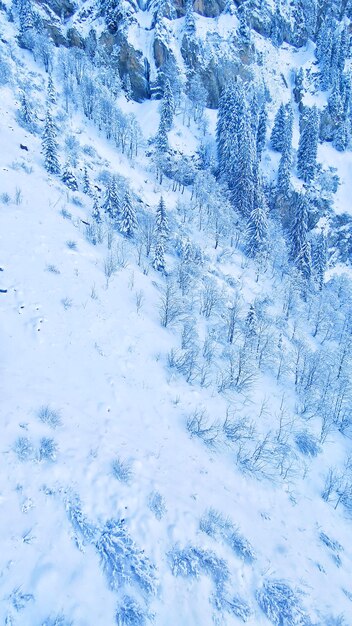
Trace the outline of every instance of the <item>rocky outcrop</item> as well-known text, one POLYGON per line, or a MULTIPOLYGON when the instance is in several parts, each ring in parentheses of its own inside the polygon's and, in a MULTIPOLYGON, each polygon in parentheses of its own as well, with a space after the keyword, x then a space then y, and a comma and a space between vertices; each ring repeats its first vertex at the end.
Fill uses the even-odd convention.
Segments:
POLYGON ((122 79, 129 75, 131 86, 132 96, 135 101, 139 102, 150 98, 149 69, 149 64, 143 56, 142 52, 136 49, 128 42, 124 33, 119 32, 112 34, 105 31, 101 36, 100 41, 110 53, 116 44, 117 56, 117 63, 119 74, 122 79))
POLYGON ((39 5, 42 5, 45 9, 45 6, 49 7, 58 17, 66 19, 70 17, 74 14, 77 9, 77 4, 72 0, 37 0, 39 5))
POLYGON ((67 45, 70 47, 84 48, 85 47, 85 43, 83 38, 80 34, 76 28, 69 28, 66 33, 67 45))

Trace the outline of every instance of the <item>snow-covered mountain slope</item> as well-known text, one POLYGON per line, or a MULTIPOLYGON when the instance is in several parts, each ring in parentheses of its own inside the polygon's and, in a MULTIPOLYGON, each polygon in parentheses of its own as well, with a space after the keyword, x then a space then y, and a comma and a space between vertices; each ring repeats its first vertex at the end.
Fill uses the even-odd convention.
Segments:
MULTIPOLYGON (((217 166, 221 145, 215 143, 217 111, 207 107, 204 92, 188 79, 183 47, 184 17, 164 18, 152 29, 153 13, 137 7, 125 22, 128 43, 150 61, 151 85, 157 80, 154 30, 168 27, 167 48, 178 62, 182 93, 172 84, 176 102, 166 149, 160 139, 160 100, 131 100, 139 73, 119 77, 112 57, 104 61, 104 47, 92 58, 78 47, 49 49, 50 84, 44 65, 46 35, 32 51, 17 42, 17 25, 3 8, 0 12, 1 49, 0 62, 0 303, 1 407, 0 538, 0 623, 17 626, 128 626, 154 623, 158 626, 263 625, 352 625, 351 542, 352 478, 351 447, 351 312, 348 235, 349 222, 336 224, 336 214, 349 214, 351 154, 322 139, 318 149, 318 170, 312 182, 303 181, 296 164, 301 135, 298 103, 293 104, 291 180, 286 196, 278 194, 276 179, 281 155, 272 149, 267 131, 255 190, 262 190, 267 217, 266 245, 255 255, 248 248, 252 214, 243 216, 234 203, 236 193, 217 166), (328 232, 330 254, 321 285, 315 261, 308 279, 298 259, 289 256, 291 226, 300 194, 309 199, 309 245, 322 232, 328 232), (160 197, 166 206, 167 224, 161 220, 160 197), (61 172, 50 172, 56 156, 61 172)), ((248 99, 265 94, 270 131, 280 104, 292 101, 293 75, 301 65, 306 69, 302 107, 325 107, 330 93, 317 87, 313 42, 295 49, 290 41, 275 47, 258 23, 251 35, 257 56, 238 63, 248 99)), ((227 60, 238 59, 237 43, 232 47, 233 32, 241 22, 234 8, 219 17, 195 16, 197 36, 227 60)), ((103 38, 109 36, 94 4, 84 3, 68 15, 66 25, 87 38, 92 24, 103 38)), ((135 55, 130 49, 126 65, 134 70, 135 55)))

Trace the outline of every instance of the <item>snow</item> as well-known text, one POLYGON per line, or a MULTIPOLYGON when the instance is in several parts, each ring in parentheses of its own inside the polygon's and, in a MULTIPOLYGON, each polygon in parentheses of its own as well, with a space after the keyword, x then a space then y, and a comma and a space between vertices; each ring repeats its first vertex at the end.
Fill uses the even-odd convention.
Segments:
MULTIPOLYGON (((0 558, 0 623, 10 616, 14 624, 38 625, 61 613, 76 626, 113 625, 117 605, 126 593, 139 593, 131 583, 115 592, 109 588, 95 543, 84 542, 68 518, 66 507, 78 493, 86 519, 101 529, 108 520, 124 518, 130 537, 157 568, 158 591, 149 601, 156 625, 211 626, 214 622, 210 597, 215 588, 208 574, 192 579, 172 576, 168 555, 176 544, 182 549, 190 545, 213 551, 228 564, 230 575, 229 592, 243 597, 252 608, 249 626, 269 624, 254 598, 265 577, 282 578, 306 592, 302 601, 316 624, 322 624, 326 614, 343 613, 352 622, 352 604, 341 588, 351 591, 350 521, 319 497, 327 468, 342 461, 346 444, 339 432, 332 434, 326 453, 311 462, 309 480, 304 480, 304 461, 299 476, 286 482, 253 479, 238 470, 231 451, 210 450, 186 432, 186 418, 201 405, 214 420, 224 418, 229 402, 242 417, 257 419, 263 400, 270 399, 270 411, 258 423, 263 432, 277 414, 285 391, 269 373, 258 380, 251 400, 188 384, 167 367, 167 354, 179 345, 175 330, 160 326, 159 314, 160 298, 165 279, 151 269, 139 266, 135 246, 116 233, 113 247, 126 257, 126 267, 120 267, 107 285, 104 273, 105 245, 92 246, 86 239, 83 220, 89 219, 93 201, 80 193, 71 194, 59 180, 49 177, 43 168, 40 139, 24 130, 16 123, 16 90, 1 86, 1 192, 10 194, 10 203, 0 203, 0 287, 8 290, 0 295, 1 326, 0 335, 1 374, 0 383, 2 440, 0 486, 0 534, 2 548, 0 558), (256 559, 252 564, 240 558, 223 542, 201 533, 198 522, 211 506, 230 518, 253 547, 256 559), (344 546, 339 569, 318 536, 322 530, 344 546), (58 448, 56 462, 39 460, 38 449, 42 437, 53 438, 58 448), (131 463, 132 479, 126 484, 113 477, 112 464, 118 457, 131 463), (156 491, 164 497, 167 511, 159 521, 148 506, 150 495, 156 491), (20 461, 14 449, 17 438, 27 437, 32 447, 29 460, 20 461), (47 406, 60 414, 60 423, 54 428, 39 418, 40 408, 47 406), (22 609, 16 609, 12 594, 16 588, 26 595, 22 609), (137 312, 136 295, 143 291, 143 307, 137 312), (22 202, 14 203, 16 188, 22 189, 22 202), (20 143, 28 145, 28 153, 20 150, 20 143), (73 216, 65 219, 62 208, 73 216)), ((67 129, 63 123, 61 141, 68 130, 78 137, 81 145, 93 145, 99 157, 88 162, 96 176, 102 164, 127 178, 149 212, 153 212, 162 194, 173 216, 177 198, 167 181, 160 186, 144 155, 132 163, 76 112, 67 129)), ((276 292, 270 276, 258 285, 252 266, 245 265, 241 254, 235 251, 230 261, 221 263, 211 241, 201 234, 190 233, 206 249, 206 272, 216 271, 219 286, 225 288, 226 275, 242 285, 241 298, 246 306, 262 295, 276 292)), ((336 212, 349 211, 351 159, 324 144, 318 158, 337 167, 342 182, 335 198, 336 212)), ((121 98, 121 109, 136 116, 146 140, 156 134, 159 102, 135 103, 121 98)), ((270 67, 269 87, 273 89, 271 120, 280 100, 289 96, 277 79, 279 65, 288 80, 293 54, 287 49, 270 67)), ((179 114, 169 138, 172 147, 190 155, 195 151, 199 137, 194 125, 185 127, 179 114)), ((18 73, 34 72, 43 111, 45 94, 40 92, 45 76, 28 54, 16 48, 16 55, 25 63, 18 73)), ((217 21, 197 18, 197 32, 234 29, 235 18, 222 17, 217 21)), ((135 24, 128 33, 146 54, 151 44, 151 36, 135 24)), ((242 622, 229 614, 217 622, 232 625, 242 622)), ((294 58, 297 66, 312 55, 309 49, 294 58)), ((294 414, 296 397, 289 389, 287 403, 294 414)), ((2 22, 3 33, 13 38, 12 25, 2 22)), ((277 156, 267 151, 268 174, 277 156)), ((215 112, 208 111, 212 131, 215 124, 215 112)))

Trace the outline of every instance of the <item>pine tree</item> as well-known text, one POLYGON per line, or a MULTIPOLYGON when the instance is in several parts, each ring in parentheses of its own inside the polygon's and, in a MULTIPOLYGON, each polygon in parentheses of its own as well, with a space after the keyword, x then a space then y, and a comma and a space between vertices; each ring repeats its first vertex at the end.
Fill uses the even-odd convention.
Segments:
POLYGON ((125 93, 126 98, 128 101, 132 99, 132 88, 130 76, 127 72, 125 75, 123 79, 123 86, 125 93))
POLYGON ((126 191, 121 205, 119 222, 119 226, 120 232, 124 234, 127 237, 132 237, 138 225, 137 221, 136 212, 131 199, 130 195, 128 191, 126 191))
POLYGON ((308 212, 307 199, 304 194, 297 194, 295 203, 294 214, 290 235, 290 257, 303 277, 307 279, 310 278, 312 269, 310 245, 308 239, 308 212))
POLYGON ((96 224, 101 224, 102 220, 102 218, 100 212, 98 200, 97 196, 95 196, 94 199, 93 207, 92 212, 92 218, 96 224))
POLYGON ((273 129, 271 135, 270 142, 273 149, 279 152, 281 152, 286 129, 286 111, 285 107, 282 103, 279 108, 275 117, 273 129))
POLYGON ((162 272, 160 273, 165 273, 165 268, 164 247, 163 242, 161 238, 157 241, 154 251, 154 254, 152 264, 153 268, 157 271, 162 272))
POLYGON ((85 165, 84 169, 83 180, 83 193, 89 196, 91 195, 91 188, 90 183, 87 166, 85 165))
POLYGON ((245 323, 246 331, 245 329, 246 338, 253 338, 257 333, 257 317, 255 309, 253 305, 250 305, 249 311, 246 317, 245 323))
POLYGON ((155 229, 156 235, 157 233, 158 240, 165 240, 168 238, 169 232, 168 222, 165 203, 164 202, 163 197, 161 197, 156 212, 155 229))
POLYGON ((237 154, 232 155, 233 163, 232 175, 229 181, 229 184, 235 209, 243 216, 248 217, 252 211, 253 205, 255 187, 254 182, 254 152, 253 139, 247 110, 240 120, 238 129, 237 148, 237 154))
POLYGON ((245 249, 248 256, 254 258, 265 251, 267 244, 267 232, 268 228, 267 221, 267 212, 263 206, 256 206, 250 214, 247 225, 245 236, 245 249))
POLYGON ((164 94, 161 107, 161 117, 163 120, 166 132, 170 130, 172 126, 174 113, 175 111, 175 106, 172 92, 169 80, 167 78, 164 84, 164 94))
POLYGON ((272 28, 271 37, 274 47, 280 47, 284 40, 284 21, 280 12, 279 6, 276 6, 276 9, 272 19, 272 28))
POLYGON ((113 176, 107 186, 105 197, 103 203, 102 208, 112 222, 116 223, 119 218, 120 213, 119 200, 117 192, 116 180, 113 176))
POLYGON ((319 289, 322 290, 324 282, 324 278, 327 264, 327 243, 326 236, 323 230, 316 236, 314 242, 312 258, 314 272, 318 285, 319 289))
POLYGON ((160 119, 158 130, 155 139, 155 145, 156 151, 159 155, 163 154, 168 151, 169 146, 168 143, 168 139, 166 127, 165 122, 165 121, 162 116, 160 119))
POLYGON ((300 106, 301 105, 304 93, 304 72, 303 68, 299 68, 298 72, 296 72, 295 77, 295 85, 293 91, 294 99, 296 103, 300 106))
POLYGON ((47 95, 47 102, 51 104, 55 104, 56 102, 56 93, 55 88, 53 82, 51 73, 50 72, 48 76, 47 95))
POLYGON ((257 157, 259 161, 261 160, 263 151, 265 146, 266 139, 267 125, 267 114, 265 106, 263 106, 260 112, 259 117, 257 133, 256 142, 257 157))
POLYGON ((58 146, 56 139, 56 129, 53 122, 50 110, 48 108, 46 115, 45 123, 42 138, 42 147, 44 155, 44 164, 47 171, 52 174, 60 174, 60 167, 57 154, 58 146))
POLYGON ((230 83, 222 92, 219 103, 218 115, 216 132, 217 138, 217 146, 220 175, 228 181, 231 179, 234 162, 238 149, 238 133, 239 123, 246 110, 244 92, 241 83, 230 83))
POLYGON ((22 123, 28 130, 32 132, 34 128, 34 117, 32 113, 31 108, 28 102, 27 97, 24 91, 20 91, 20 102, 21 106, 19 114, 22 123))
POLYGON ((316 171, 317 152, 319 132, 319 114, 317 108, 314 106, 310 111, 304 127, 301 132, 297 157, 297 172, 299 177, 306 182, 311 182, 314 178, 316 171))
POLYGON ((78 190, 78 186, 77 181, 68 163, 66 163, 61 178, 63 182, 69 189, 73 191, 77 191, 78 190))
POLYGON ((18 38, 20 46, 27 48, 28 47, 32 48, 33 43, 29 42, 28 38, 33 30, 34 22, 34 17, 32 5, 31 0, 19 0, 18 5, 19 29, 19 33, 18 38))
POLYGON ((238 11, 239 24, 238 33, 239 38, 241 43, 243 47, 248 48, 251 42, 251 31, 249 25, 248 15, 246 3, 244 2, 239 6, 238 11))
POLYGON ((191 37, 195 34, 196 30, 196 27, 193 6, 193 0, 186 0, 186 9, 184 26, 184 30, 185 34, 189 37, 191 37))
POLYGON ((337 151, 342 152, 346 150, 349 142, 349 135, 347 122, 345 120, 341 120, 337 125, 334 130, 333 137, 333 145, 337 151))
POLYGON ((285 195, 289 192, 290 188, 290 181, 292 161, 291 156, 291 150, 287 145, 283 150, 279 165, 278 171, 277 190, 280 195, 285 195))

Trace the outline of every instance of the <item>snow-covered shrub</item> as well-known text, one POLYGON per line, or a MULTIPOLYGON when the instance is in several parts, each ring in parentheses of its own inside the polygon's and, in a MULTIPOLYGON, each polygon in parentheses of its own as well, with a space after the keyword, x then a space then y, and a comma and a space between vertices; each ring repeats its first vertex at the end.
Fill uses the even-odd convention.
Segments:
POLYGON ((137 603, 135 599, 127 595, 123 597, 122 603, 119 607, 116 614, 116 622, 118 626, 144 626, 149 618, 150 617, 141 606, 137 603))
POLYGON ((220 432, 220 427, 218 422, 210 422, 205 410, 197 409, 188 418, 186 424, 187 429, 191 437, 196 437, 202 440, 208 447, 214 447, 218 443, 220 432))
POLYGON ((57 275, 60 274, 60 270, 53 264, 47 264, 46 269, 46 271, 57 275))
POLYGON ((197 547, 189 546, 183 549, 176 545, 168 554, 169 561, 173 575, 178 576, 194 578, 199 578, 200 575, 205 574, 211 577, 217 589, 222 590, 229 577, 229 572, 227 564, 224 560, 216 556, 214 552, 197 547))
POLYGON ((55 428, 61 425, 61 416, 60 411, 52 408, 48 405, 43 405, 38 412, 38 416, 40 420, 44 423, 48 425, 52 428, 55 428))
MULTIPOLYGON (((97 222, 93 222, 90 224, 86 225, 85 232, 85 234, 87 241, 93 245, 97 245, 98 243, 102 243, 104 238, 103 230, 101 224, 95 223, 97 222)), ((105 272, 105 268, 104 266, 104 270, 105 272)))
POLYGON ((41 626, 72 626, 73 622, 67 619, 62 615, 59 615, 55 617, 49 617, 45 619, 41 626))
POLYGON ((251 563, 255 558, 254 552, 252 547, 245 537, 241 535, 238 529, 234 528, 232 532, 227 536, 227 542, 234 552, 239 556, 245 561, 251 563))
POLYGON ((215 607, 218 611, 225 612, 235 615, 238 618, 245 622, 251 617, 252 611, 248 603, 243 599, 238 596, 235 596, 230 599, 221 595, 218 595, 213 598, 213 603, 215 607))
POLYGON ((77 242, 73 240, 69 240, 65 242, 67 246, 70 250, 77 250, 77 242))
POLYGON ((321 450, 321 449, 316 438, 308 432, 304 431, 296 434, 295 438, 296 444, 302 454, 312 457, 316 457, 321 450))
POLYGON ((0 196, 0 200, 3 204, 7 205, 11 202, 11 198, 9 194, 7 192, 3 192, 0 196))
POLYGON ((11 594, 10 597, 12 604, 16 611, 20 611, 24 609, 27 603, 31 601, 34 601, 34 597, 32 594, 28 593, 23 593, 20 587, 14 589, 11 594))
POLYGON ((61 210, 61 214, 64 219, 72 220, 72 215, 67 209, 63 207, 61 210))
POLYGON ((112 590, 119 590, 123 584, 134 582, 147 594, 155 594, 157 587, 157 583, 156 568, 145 555, 143 550, 138 549, 131 537, 129 535, 124 525, 124 520, 109 520, 105 525, 96 544, 95 544, 101 560, 102 567, 108 581, 109 585, 112 590))
POLYGON ((78 196, 74 195, 72 195, 70 199, 71 203, 78 207, 82 208, 84 205, 82 201, 78 196))
POLYGON ((58 451, 57 445, 52 438, 43 437, 40 441, 39 452, 39 461, 55 461, 57 456, 57 449, 58 451))
POLYGON ((323 532, 321 532, 319 536, 320 539, 322 543, 332 551, 332 557, 338 567, 342 564, 341 563, 340 552, 344 550, 341 544, 335 540, 332 539, 327 535, 323 532))
POLYGON ((148 504, 149 509, 153 512, 157 520, 161 520, 161 519, 167 511, 164 497, 159 493, 159 492, 155 491, 150 494, 148 504))
POLYGON ((256 593, 256 598, 260 607, 270 621, 276 626, 311 626, 311 620, 302 607, 298 595, 291 588, 288 584, 280 580, 265 580, 262 587, 256 593))
POLYGON ((72 299, 67 297, 66 297, 62 299, 61 298, 61 303, 65 310, 67 310, 71 308, 73 303, 72 299))
POLYGON ((249 541, 240 533, 238 528, 229 519, 224 517, 221 513, 212 508, 211 507, 203 516, 200 521, 200 529, 207 534, 215 539, 224 541, 233 551, 238 556, 248 563, 255 561, 255 553, 249 541))
POLYGON ((75 531, 82 537, 85 542, 89 543, 93 542, 97 535, 98 530, 96 526, 89 521, 86 516, 82 511, 81 504, 78 496, 74 496, 66 501, 66 511, 69 519, 75 531))
POLYGON ((17 438, 17 439, 14 445, 14 451, 17 455, 19 460, 23 461, 32 460, 34 452, 33 445, 27 437, 21 436, 17 438))
POLYGON ((115 478, 121 482, 128 483, 132 480, 133 475, 133 471, 131 462, 127 460, 123 460, 120 458, 116 458, 112 463, 112 471, 115 478))

